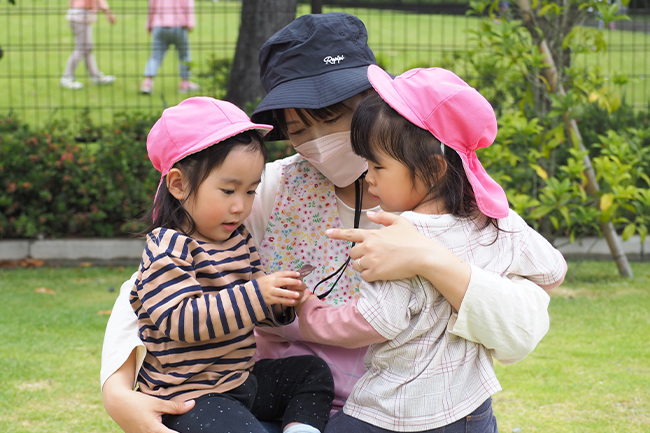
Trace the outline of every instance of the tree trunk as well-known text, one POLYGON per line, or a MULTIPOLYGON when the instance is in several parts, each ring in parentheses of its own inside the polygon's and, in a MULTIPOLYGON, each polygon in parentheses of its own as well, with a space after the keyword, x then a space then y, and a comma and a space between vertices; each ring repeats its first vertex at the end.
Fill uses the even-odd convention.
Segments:
POLYGON ((235 55, 233 61, 226 95, 225 99, 245 110, 247 103, 256 103, 266 95, 261 83, 259 73, 258 54, 263 43, 278 30, 285 26, 295 18, 296 12, 297 0, 243 0, 241 12, 241 21, 235 55))
MULTIPOLYGON (((620 275, 627 278, 632 278, 633 274, 620 240, 611 222, 601 224, 601 228, 608 244, 611 253, 618 267, 620 275)), ((545 62, 548 66, 544 73, 552 91, 562 95, 566 95, 561 81, 558 77, 558 71, 551 51, 548 46, 546 40, 541 40, 540 47, 540 52, 546 56, 545 62)), ((589 155, 586 154, 583 161, 586 167, 585 174, 587 181, 586 189, 589 194, 596 195, 600 188, 597 182, 596 174, 592 166, 589 155)), ((571 140, 582 150, 586 150, 577 124, 574 119, 566 119, 567 127, 571 140)), ((523 21, 529 24, 532 17, 532 11, 528 0, 518 0, 517 2, 522 11, 523 21)))

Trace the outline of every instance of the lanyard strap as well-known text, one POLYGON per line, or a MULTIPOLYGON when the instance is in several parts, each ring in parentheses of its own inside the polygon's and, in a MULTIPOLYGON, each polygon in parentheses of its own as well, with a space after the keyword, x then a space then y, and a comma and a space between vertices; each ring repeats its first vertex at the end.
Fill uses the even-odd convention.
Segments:
MULTIPOLYGON (((363 180, 367 172, 364 172, 355 182, 355 204, 354 229, 359 228, 363 195, 363 180)), ((346 260, 337 270, 318 282, 314 288, 314 292, 323 283, 338 275, 337 278, 327 291, 316 296, 320 299, 323 299, 331 293, 344 273, 344 271, 351 259, 350 260, 349 254, 346 260)), ((355 243, 353 241, 350 248, 354 247, 355 243)))

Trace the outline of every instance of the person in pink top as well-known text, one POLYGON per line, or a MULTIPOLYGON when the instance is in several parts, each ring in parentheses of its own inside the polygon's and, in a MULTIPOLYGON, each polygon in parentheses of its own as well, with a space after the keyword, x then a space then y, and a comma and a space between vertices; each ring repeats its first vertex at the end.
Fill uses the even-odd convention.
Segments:
MULTIPOLYGON (((383 210, 402 213, 422 234, 451 250, 462 260, 495 275, 524 277, 548 290, 560 286, 568 267, 562 254, 509 207, 505 191, 486 173, 475 150, 491 146, 497 134, 497 120, 490 102, 452 72, 442 68, 414 69, 393 78, 376 65, 368 67, 368 76, 376 92, 360 103, 353 117, 351 133, 354 153, 368 160, 369 193, 379 198, 383 210)), ((301 335, 307 340, 353 348, 369 346, 365 361, 366 372, 356 384, 343 409, 330 419, 325 433, 358 433, 407 432, 448 433, 473 431, 491 433, 498 432, 490 397, 501 389, 495 374, 491 350, 476 340, 460 337, 453 332, 460 306, 445 298, 433 283, 417 274, 412 278, 391 281, 361 282, 361 297, 337 308, 331 308, 313 294, 296 307, 301 335)), ((364 269, 359 258, 356 265, 364 269)))
POLYGON ((67 61, 63 75, 60 80, 60 85, 64 88, 76 90, 83 88, 83 84, 75 79, 75 71, 79 62, 84 59, 91 82, 99 85, 110 84, 115 81, 115 76, 111 75, 104 75, 99 69, 93 52, 94 46, 92 32, 92 28, 97 19, 97 11, 100 10, 105 13, 108 20, 111 24, 115 24, 115 18, 106 0, 70 0, 69 7, 66 17, 69 23, 74 36, 74 49, 67 61))
MULTIPOLYGON (((288 139, 298 154, 267 164, 250 214, 245 223, 252 235, 265 271, 272 273, 277 269, 296 270, 307 262, 317 268, 304 280, 308 288, 322 297, 327 305, 342 306, 359 297, 361 280, 392 280, 422 275, 458 310, 453 332, 459 337, 478 342, 489 348, 497 359, 513 362, 528 356, 548 330, 548 294, 536 284, 523 278, 512 279, 488 272, 462 260, 449 249, 423 235, 405 218, 381 210, 378 199, 372 196, 362 175, 367 169, 367 162, 353 152, 350 140, 351 120, 357 105, 373 91, 367 75, 368 67, 376 63, 364 24, 356 17, 343 12, 301 16, 277 32, 262 46, 259 57, 262 82, 267 93, 251 118, 256 122, 275 126, 268 139, 288 139)), ((137 333, 137 320, 127 299, 135 280, 135 276, 124 283, 107 325, 102 356, 101 381, 105 409, 125 432, 150 431, 171 432, 160 423, 163 414, 181 414, 194 407, 195 401, 179 402, 162 401, 132 390, 147 349, 137 333)), ((341 409, 362 374, 367 347, 348 348, 310 340, 301 334, 298 323, 257 333, 258 360, 312 354, 321 357, 331 368, 335 387, 334 411, 341 409)))
POLYGON ((143 80, 140 89, 143 94, 153 94, 153 80, 157 73, 159 68, 170 45, 174 45, 178 54, 181 81, 178 87, 179 92, 184 93, 200 90, 200 86, 190 81, 190 71, 189 64, 191 57, 189 34, 195 27, 194 0, 149 0, 149 9, 147 27, 148 32, 152 34, 152 45, 151 54, 145 67, 143 80))

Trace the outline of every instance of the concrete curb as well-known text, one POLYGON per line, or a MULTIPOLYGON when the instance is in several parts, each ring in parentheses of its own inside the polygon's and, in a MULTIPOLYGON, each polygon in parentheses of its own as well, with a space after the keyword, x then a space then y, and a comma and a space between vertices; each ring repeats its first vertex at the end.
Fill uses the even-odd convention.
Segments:
POLYGON ((143 240, 131 239, 59 239, 55 240, 14 240, 0 241, 0 260, 19 260, 27 258, 40 260, 54 264, 68 264, 86 262, 90 262, 98 264, 138 264, 141 258, 143 250, 145 244, 143 240))
MULTIPOLYGON (((140 261, 145 241, 134 239, 60 239, 58 240, 0 240, 0 260, 19 260, 27 258, 41 260, 53 264, 72 264, 86 262, 91 262, 95 264, 112 264, 137 265, 140 261)), ((567 238, 560 238, 554 243, 567 259, 612 260, 606 240, 601 238, 586 238, 571 244, 567 238)), ((639 236, 633 236, 622 244, 629 261, 650 261, 650 235, 642 244, 639 236)))
MULTIPOLYGON (((573 243, 567 238, 558 238, 554 244, 562 253, 566 259, 613 260, 607 241, 603 238, 584 238, 573 243)), ((630 237, 627 241, 622 242, 623 250, 629 261, 650 261, 650 236, 646 238, 643 244, 639 235, 630 237)))

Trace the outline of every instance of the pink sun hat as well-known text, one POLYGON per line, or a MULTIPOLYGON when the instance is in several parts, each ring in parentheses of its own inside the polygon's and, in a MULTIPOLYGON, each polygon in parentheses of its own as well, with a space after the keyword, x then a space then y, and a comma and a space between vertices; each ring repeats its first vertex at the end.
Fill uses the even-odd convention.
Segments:
POLYGON ((452 72, 442 68, 412 69, 394 78, 377 66, 371 65, 368 70, 369 81, 382 99, 413 124, 428 131, 443 144, 455 150, 461 157, 466 174, 472 186, 479 210, 491 218, 504 218, 508 216, 509 208, 507 197, 502 187, 487 174, 476 154, 476 149, 489 147, 494 141, 497 133, 497 120, 493 109, 489 102, 477 91, 452 72))
POLYGON ((165 109, 160 118, 153 126, 147 138, 147 149, 150 160, 156 169, 161 172, 163 177, 167 174, 174 164, 182 159, 247 130, 259 130, 264 136, 273 129, 271 125, 253 123, 246 113, 230 102, 223 101, 208 97, 193 97, 185 100, 175 106, 165 109))

